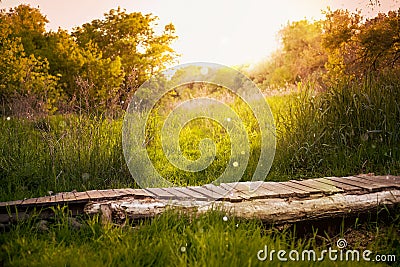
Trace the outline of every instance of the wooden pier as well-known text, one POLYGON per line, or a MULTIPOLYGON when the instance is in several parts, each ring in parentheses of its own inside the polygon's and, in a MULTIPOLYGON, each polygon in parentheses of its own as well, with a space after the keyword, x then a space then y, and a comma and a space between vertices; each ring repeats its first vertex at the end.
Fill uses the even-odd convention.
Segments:
POLYGON ((258 218, 266 222, 275 224, 342 216, 355 215, 362 212, 371 211, 382 205, 392 205, 400 203, 400 176, 392 176, 358 175, 347 177, 329 177, 305 180, 294 180, 283 182, 244 182, 213 185, 162 188, 93 190, 84 192, 67 192, 43 197, 4 202, 0 202, 0 223, 9 223, 26 217, 34 210, 41 210, 44 216, 51 216, 51 207, 68 205, 73 215, 85 213, 90 215, 98 213, 102 215, 103 220, 108 221, 123 222, 126 218, 137 219, 156 216, 169 208, 181 209, 200 213, 217 208, 223 210, 229 215, 246 218, 258 218))

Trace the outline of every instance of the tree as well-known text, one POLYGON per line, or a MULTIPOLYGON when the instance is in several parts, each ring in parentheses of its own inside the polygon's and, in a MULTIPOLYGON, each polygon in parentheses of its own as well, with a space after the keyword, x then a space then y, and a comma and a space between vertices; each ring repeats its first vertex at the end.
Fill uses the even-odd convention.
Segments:
POLYGON ((354 76, 357 72, 357 63, 359 56, 358 52, 359 50, 359 44, 356 37, 357 33, 358 33, 362 18, 358 13, 351 13, 347 10, 338 10, 332 11, 328 9, 325 13, 326 18, 324 21, 324 33, 322 37, 322 43, 328 55, 328 60, 325 66, 328 72, 327 81, 334 82, 344 76, 354 76))
POLYGON ((326 55, 321 46, 321 41, 322 25, 320 21, 310 22, 306 20, 303 20, 291 23, 281 30, 280 32, 286 64, 289 65, 292 72, 292 77, 290 82, 299 81, 309 78, 313 72, 323 70, 326 59, 326 55))
POLYGON ((316 81, 318 85, 324 87, 343 79, 355 79, 376 72, 385 71, 389 68, 398 68, 400 64, 400 11, 390 11, 386 14, 378 14, 375 18, 365 19, 358 13, 352 13, 347 10, 338 10, 332 11, 328 9, 325 13, 325 19, 320 21, 312 22, 305 20, 290 23, 279 32, 282 46, 270 56, 269 60, 260 64, 251 74, 253 80, 263 87, 282 87, 286 85, 304 81, 316 81))
POLYGON ((0 50, 2 57, 0 61, 2 99, 9 97, 11 92, 22 92, 42 98, 43 93, 47 92, 45 96, 54 106, 57 100, 59 105, 66 102, 70 106, 67 110, 77 105, 87 110, 112 110, 129 97, 151 74, 165 68, 167 64, 172 63, 176 54, 170 46, 171 42, 176 39, 174 26, 170 23, 164 27, 164 31, 160 34, 156 34, 154 28, 157 17, 138 13, 129 14, 119 8, 106 13, 104 20, 94 20, 79 27, 71 34, 64 30, 60 29, 56 32, 46 32, 45 27, 47 19, 39 10, 28 5, 21 5, 8 11, 1 10, 1 38, 2 46, 0 50))
MULTIPOLYGON (((0 101, 4 104, 15 106, 20 106, 25 105, 27 109, 37 109, 43 112, 54 112, 56 108, 56 103, 59 93, 56 89, 57 78, 49 73, 49 68, 48 61, 44 59, 36 58, 34 54, 26 55, 22 41, 22 38, 17 36, 14 31, 16 26, 11 23, 10 18, 16 14, 11 11, 11 16, 4 11, 0 12, 0 101)), ((26 9, 22 8, 23 12, 26 9)))
POLYGON ((298 82, 311 80, 320 81, 321 74, 324 73, 324 66, 327 57, 321 43, 322 25, 321 21, 310 22, 306 20, 299 21, 290 23, 282 29, 279 33, 281 41, 281 48, 274 52, 269 60, 259 65, 253 73, 254 78, 265 87, 282 87, 288 84, 295 84, 298 82))
POLYGON ((361 48, 361 57, 366 68, 376 71, 388 67, 393 68, 399 66, 400 52, 400 9, 396 11, 390 11, 386 14, 379 13, 375 18, 369 19, 360 27, 360 31, 358 37, 361 48))
POLYGON ((119 8, 110 10, 105 16, 104 20, 94 20, 75 29, 73 35, 80 46, 84 47, 90 43, 92 43, 101 51, 104 58, 109 58, 113 60, 119 56, 125 75, 125 83, 127 91, 132 90, 149 78, 150 75, 165 68, 166 64, 172 63, 176 54, 170 46, 172 41, 176 39, 174 26, 171 24, 166 25, 162 34, 158 35, 155 33, 153 27, 158 17, 149 14, 145 15, 137 12, 129 14, 119 8))
POLYGON ((380 71, 390 68, 398 67, 400 55, 400 21, 399 11, 390 11, 386 14, 380 13, 374 18, 364 20, 359 14, 341 10, 332 11, 328 10, 325 21, 323 39, 323 45, 329 55, 326 66, 328 73, 328 78, 333 82, 345 76, 353 78, 362 76, 368 73, 380 71))
POLYGON ((36 54, 37 50, 42 48, 42 47, 46 46, 45 37, 46 30, 45 29, 45 24, 49 22, 46 17, 40 13, 39 9, 30 7, 31 6, 22 4, 14 8, 11 8, 8 13, 4 17, 4 23, 8 24, 11 30, 10 37, 19 37, 24 48, 24 50, 27 55, 36 54))

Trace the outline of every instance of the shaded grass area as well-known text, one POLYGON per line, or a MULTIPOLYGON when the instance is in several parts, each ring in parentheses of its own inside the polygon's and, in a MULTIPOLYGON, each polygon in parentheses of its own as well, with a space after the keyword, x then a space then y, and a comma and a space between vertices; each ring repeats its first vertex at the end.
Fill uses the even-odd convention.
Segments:
POLYGON ((280 262, 275 254, 272 260, 259 261, 256 254, 267 246, 268 251, 274 250, 296 250, 301 254, 305 250, 315 250, 318 259, 323 250, 331 248, 337 250, 336 242, 340 237, 348 240, 348 249, 363 251, 367 249, 373 252, 369 257, 373 260, 376 254, 400 256, 400 237, 398 233, 399 221, 398 209, 391 213, 385 210, 363 223, 353 221, 350 228, 338 227, 339 231, 327 233, 322 229, 315 229, 305 234, 298 235, 295 228, 278 228, 264 225, 258 220, 241 220, 219 211, 214 211, 195 217, 188 214, 180 214, 176 211, 170 211, 152 220, 146 220, 133 223, 128 223, 123 226, 101 225, 96 217, 81 220, 82 226, 77 230, 68 223, 68 212, 61 208, 56 211, 55 220, 44 230, 37 227, 37 217, 13 226, 12 231, 0 234, 0 257, 4 266, 197 266, 263 266, 271 264, 281 266, 354 266, 370 266, 371 262, 361 261, 332 261, 326 256, 323 261, 313 260, 296 261, 280 262))

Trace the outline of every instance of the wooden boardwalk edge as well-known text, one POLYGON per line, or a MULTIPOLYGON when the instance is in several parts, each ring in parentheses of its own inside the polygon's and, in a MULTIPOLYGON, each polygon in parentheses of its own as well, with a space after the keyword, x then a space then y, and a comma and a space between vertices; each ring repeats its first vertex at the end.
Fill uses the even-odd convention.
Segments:
POLYGON ((215 208, 219 208, 235 216, 246 218, 258 218, 264 221, 274 223, 296 222, 297 221, 339 216, 372 210, 381 205, 392 205, 400 202, 400 176, 390 176, 357 175, 348 177, 329 177, 305 180, 293 180, 285 182, 250 182, 228 183, 217 186, 212 185, 164 188, 91 190, 84 192, 69 192, 43 197, 5 202, 0 202, 0 223, 5 224, 27 217, 34 211, 41 211, 43 216, 51 216, 51 207, 67 205, 74 215, 85 213, 90 215, 98 213, 103 214, 105 210, 110 210, 109 215, 119 222, 125 218, 136 219, 155 216, 162 213, 169 208, 177 208, 202 212, 215 208))

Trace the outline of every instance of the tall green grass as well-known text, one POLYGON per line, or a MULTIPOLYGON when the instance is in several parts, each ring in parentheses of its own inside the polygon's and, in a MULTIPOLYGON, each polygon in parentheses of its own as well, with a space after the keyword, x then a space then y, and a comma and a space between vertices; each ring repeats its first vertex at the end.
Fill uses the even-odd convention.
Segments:
MULTIPOLYGON (((299 93, 267 98, 275 118, 277 133, 277 148, 274 162, 267 180, 282 180, 323 176, 340 176, 373 172, 379 174, 399 174, 400 166, 400 77, 388 74, 361 80, 343 82, 322 92, 314 92, 312 84, 304 85, 299 93)), ((136 186, 126 166, 122 151, 121 133, 122 119, 111 120, 100 116, 74 115, 39 118, 32 120, 13 118, 0 118, 0 179, 3 185, 0 189, 0 201, 44 195, 50 191, 54 192, 136 186)), ((178 185, 193 185, 211 182, 225 170, 231 151, 229 137, 222 127, 211 121, 204 120, 189 124, 180 134, 180 143, 186 156, 193 159, 199 156, 198 143, 203 137, 208 137, 216 141, 217 153, 216 160, 209 168, 197 173, 184 172, 169 164, 162 150, 159 132, 166 115, 154 113, 148 124, 148 131, 152 138, 147 149, 149 156, 156 168, 163 176, 178 185)), ((258 161, 259 153, 259 131, 256 120, 245 104, 235 101, 230 104, 242 117, 250 139, 250 156, 249 163, 242 180, 250 180, 258 161)))
POLYGON ((371 76, 360 81, 345 81, 320 93, 314 92, 311 84, 304 85, 302 93, 291 96, 286 112, 277 113, 278 136, 277 155, 273 167, 272 176, 282 174, 294 177, 339 176, 371 172, 382 174, 400 174, 400 77, 392 74, 377 77, 371 76))
MULTIPOLYGON (((82 221, 82 226, 77 230, 68 223, 68 215, 64 209, 58 209, 54 222, 48 223, 48 229, 37 228, 38 218, 32 218, 28 221, 13 226, 11 231, 0 235, 0 263, 6 266, 263 266, 267 265, 284 266, 370 266, 372 262, 360 261, 330 261, 326 254, 325 261, 296 261, 280 262, 274 253, 274 260, 258 261, 257 256, 258 251, 268 247, 268 251, 275 250, 297 250, 300 254, 304 250, 315 250, 320 256, 322 249, 336 249, 336 241, 340 238, 347 238, 350 249, 359 249, 361 252, 366 249, 373 251, 372 258, 374 253, 400 255, 398 244, 400 240, 395 228, 379 221, 371 221, 369 225, 361 224, 350 227, 360 229, 359 234, 369 237, 367 242, 342 228, 336 232, 329 234, 317 229, 312 230, 308 234, 299 236, 295 229, 286 228, 279 230, 275 227, 267 226, 256 220, 240 220, 220 211, 213 211, 196 217, 189 214, 182 214, 170 211, 152 220, 147 220, 134 223, 128 223, 124 226, 101 225, 96 216, 82 221)), ((398 218, 391 222, 398 228, 398 218)))
MULTIPOLYGON (((169 212, 152 220, 130 223, 123 226, 102 226, 96 217, 81 219, 82 227, 74 228, 62 207, 48 224, 48 229, 40 230, 38 217, 12 225, 9 231, 0 230, 0 266, 222 266, 264 266, 270 263, 257 261, 257 252, 267 246, 272 249, 298 250, 313 249, 319 252, 329 246, 334 247, 338 237, 345 237, 352 249, 369 249, 377 253, 400 255, 399 222, 398 209, 386 216, 385 222, 372 219, 362 224, 357 221, 349 227, 342 226, 340 230, 329 233, 317 228, 301 236, 293 229, 266 227, 258 220, 239 220, 217 210, 197 217, 192 215, 169 212)), ((323 92, 314 92, 311 83, 302 87, 302 92, 292 95, 271 97, 267 99, 273 111, 277 129, 277 152, 268 180, 281 180, 336 175, 345 175, 363 172, 399 174, 400 166, 399 140, 400 126, 400 77, 392 74, 355 81, 344 82, 323 92)), ((64 191, 136 186, 127 168, 122 154, 121 139, 122 119, 110 120, 104 117, 69 115, 24 120, 16 118, 0 118, 0 201, 44 195, 51 191, 57 192, 64 191)), ((230 145, 224 132, 218 125, 205 121, 196 126, 207 126, 205 130, 191 126, 182 132, 180 141, 188 157, 199 157, 195 141, 208 136, 216 141, 220 153, 210 175, 225 167, 230 145)), ((165 168, 159 146, 156 141, 147 149, 156 166, 177 183, 203 183, 209 180, 207 172, 191 177, 182 177, 174 168, 165 168)), ((251 164, 256 164, 258 148, 254 120, 242 110, 250 136, 252 154, 250 164, 244 179, 251 175, 251 164)), ((295 262, 283 263, 275 261, 271 265, 284 266, 354 266, 354 262, 295 262)), ((156 131, 156 127, 162 120, 161 116, 149 124, 149 133, 156 131)), ((370 266, 369 262, 359 262, 357 266, 370 266)), ((378 217, 385 211, 377 210, 378 217)))
POLYGON ((13 118, 9 120, 3 117, 0 121, 1 132, 0 137, 0 179, 3 185, 0 190, 0 200, 18 199, 48 194, 48 191, 59 192, 65 191, 95 189, 111 187, 134 186, 134 182, 127 168, 122 154, 121 141, 121 120, 112 121, 104 118, 71 115, 67 116, 54 116, 29 120, 13 118))

